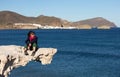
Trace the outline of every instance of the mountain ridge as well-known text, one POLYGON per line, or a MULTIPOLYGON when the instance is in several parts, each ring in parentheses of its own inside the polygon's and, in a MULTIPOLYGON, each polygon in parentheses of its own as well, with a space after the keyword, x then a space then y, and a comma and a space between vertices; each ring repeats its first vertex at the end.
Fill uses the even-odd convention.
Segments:
POLYGON ((102 26, 107 25, 111 27, 115 27, 116 26, 113 22, 109 21, 106 19, 102 17, 95 17, 97 18, 93 18, 79 21, 75 22, 72 23, 77 26, 83 25, 87 24, 85 25, 89 25, 94 28, 102 26))
POLYGON ((47 26, 45 25, 56 27, 54 26, 63 27, 76 27, 80 28, 83 27, 81 28, 89 27, 94 28, 103 26, 110 27, 110 28, 113 27, 117 27, 114 23, 102 17, 98 17, 84 20, 73 22, 67 21, 69 20, 64 20, 60 18, 52 16, 46 16, 42 15, 35 17, 30 17, 19 14, 15 12, 9 11, 0 11, 0 26, 2 25, 4 27, 3 25, 14 25, 14 23, 34 23, 41 24, 43 26, 47 26))

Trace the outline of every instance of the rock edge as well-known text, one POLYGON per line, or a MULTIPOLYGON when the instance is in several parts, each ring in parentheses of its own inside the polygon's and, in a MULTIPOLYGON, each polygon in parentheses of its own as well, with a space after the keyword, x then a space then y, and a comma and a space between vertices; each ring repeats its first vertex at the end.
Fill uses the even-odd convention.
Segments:
POLYGON ((24 66, 31 61, 38 61, 42 63, 42 65, 50 64, 52 60, 53 56, 57 51, 57 49, 53 48, 39 48, 33 57, 32 55, 31 57, 32 51, 28 51, 29 55, 25 56, 27 55, 24 55, 24 51, 23 47, 24 48, 23 46, 9 45, 7 46, 0 46, 0 77, 8 77, 8 76, 10 73, 10 71, 18 67, 23 66, 24 66))

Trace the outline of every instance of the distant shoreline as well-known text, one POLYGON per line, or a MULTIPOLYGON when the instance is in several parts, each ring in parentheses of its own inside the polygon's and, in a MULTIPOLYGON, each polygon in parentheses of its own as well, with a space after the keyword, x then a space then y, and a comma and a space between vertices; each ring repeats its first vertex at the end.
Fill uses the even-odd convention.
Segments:
POLYGON ((1 30, 109 30, 120 29, 120 27, 116 27, 116 28, 104 29, 99 29, 95 28, 89 29, 11 29, 13 28, 9 29, 0 29, 1 30))

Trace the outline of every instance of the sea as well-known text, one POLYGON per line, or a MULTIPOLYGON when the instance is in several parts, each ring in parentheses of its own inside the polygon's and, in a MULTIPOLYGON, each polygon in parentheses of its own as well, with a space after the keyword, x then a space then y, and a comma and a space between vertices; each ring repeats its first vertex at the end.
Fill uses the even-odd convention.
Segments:
MULTIPOLYGON (((39 62, 35 62, 33 61, 29 62, 26 66, 17 68, 13 70, 9 76, 10 77, 120 77, 120 29, 118 28, 119 29, 101 30, 94 29, 88 30, 81 30, 75 29, 71 30, 63 29, 56 29, 52 30, 47 29, 43 30, 39 29, 37 30, 33 30, 36 34, 38 37, 38 44, 40 48, 48 48, 52 47, 53 48, 57 48, 58 52, 57 53, 53 58, 52 63, 48 65, 43 65, 39 62)), ((24 46, 25 44, 25 40, 27 37, 27 33, 31 30, 0 30, 0 45, 17 45, 24 46)))

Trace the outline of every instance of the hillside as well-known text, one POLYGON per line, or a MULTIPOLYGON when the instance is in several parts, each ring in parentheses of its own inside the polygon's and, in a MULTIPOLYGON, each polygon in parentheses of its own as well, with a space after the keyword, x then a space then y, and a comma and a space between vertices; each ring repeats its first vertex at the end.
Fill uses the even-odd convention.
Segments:
POLYGON ((97 17, 95 18, 89 19, 76 22, 73 23, 74 26, 78 26, 79 27, 83 25, 88 25, 92 27, 93 28, 104 26, 115 27, 117 26, 113 23, 101 17, 97 17))
POLYGON ((55 26, 61 26, 62 22, 62 20, 60 18, 52 17, 41 15, 36 18, 36 22, 44 26, 47 25, 49 25, 52 26, 50 25, 55 26))
POLYGON ((24 16, 16 13, 15 12, 7 11, 1 11, 0 14, 0 24, 5 25, 7 25, 15 23, 24 23, 31 22, 33 18, 24 16))
POLYGON ((88 28, 92 28, 105 27, 111 27, 109 28, 114 27, 115 27, 117 26, 113 23, 101 17, 94 18, 80 21, 76 22, 70 22, 66 20, 63 20, 63 19, 52 16, 50 16, 52 17, 48 16, 41 15, 37 17, 30 17, 24 16, 14 12, 8 11, 0 11, 0 28, 3 27, 3 29, 6 25, 8 28, 12 28, 14 25, 14 23, 32 23, 41 24, 43 26, 47 26, 45 25, 50 26, 56 27, 54 26, 63 27, 75 27, 83 29, 86 28, 84 29, 88 28))

